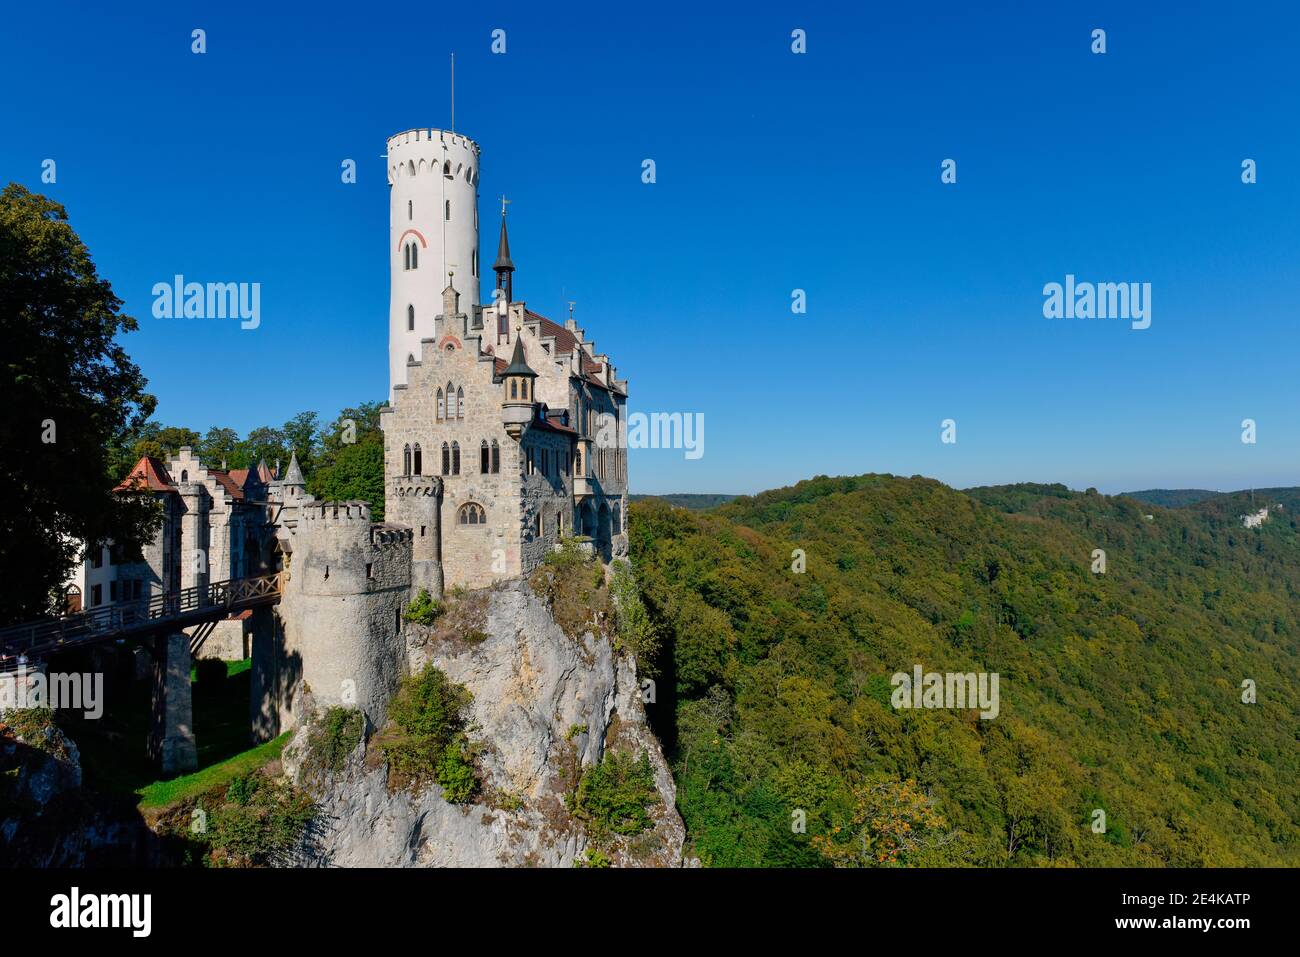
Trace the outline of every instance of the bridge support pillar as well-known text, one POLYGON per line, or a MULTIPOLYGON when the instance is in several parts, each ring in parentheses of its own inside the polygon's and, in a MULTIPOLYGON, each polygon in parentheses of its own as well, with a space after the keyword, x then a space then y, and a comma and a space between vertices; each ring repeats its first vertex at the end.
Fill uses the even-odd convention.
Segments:
POLYGON ((272 609, 268 607, 259 607, 250 615, 251 631, 250 739, 254 744, 266 742, 278 736, 282 730, 284 683, 293 677, 286 671, 283 650, 283 635, 272 609))
POLYGON ((149 743, 149 755, 158 763, 161 771, 168 774, 189 772, 197 769, 197 756, 193 722, 192 696, 190 680, 191 664, 189 637, 181 631, 154 639, 154 649, 152 718, 149 743))

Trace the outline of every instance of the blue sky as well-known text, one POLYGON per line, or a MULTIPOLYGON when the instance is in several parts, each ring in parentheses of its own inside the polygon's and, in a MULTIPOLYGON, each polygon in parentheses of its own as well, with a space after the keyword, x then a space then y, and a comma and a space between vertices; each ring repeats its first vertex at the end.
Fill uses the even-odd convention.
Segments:
POLYGON ((927 474, 953 485, 1052 480, 1109 492, 1154 486, 1229 488, 1299 484, 1300 118, 1300 17, 1291 4, 1104 3, 898 4, 856 11, 806 3, 706 5, 301 4, 71 4, 49 1, 9 6, 0 40, 0 175, 57 198, 142 330, 125 339, 170 425, 252 427, 387 396, 388 212, 382 153, 389 133, 449 123, 447 54, 457 53, 456 128, 481 143, 481 220, 495 223, 496 195, 509 194, 516 297, 559 320, 573 298, 578 319, 631 383, 631 411, 703 413, 706 454, 695 461, 672 449, 631 452, 633 491, 755 492, 818 474, 927 474), (151 318, 152 285, 179 273, 192 280, 261 282, 262 326, 151 318), (1151 282, 1152 327, 1136 332, 1125 321, 1045 320, 1042 287, 1070 273, 1082 280, 1151 282), (1258 184, 1241 184, 1242 159, 1258 161, 1258 184), (1240 442, 1242 419, 1258 421, 1258 444, 1240 442), (194 27, 207 30, 208 53, 189 52, 194 27), (357 160, 358 183, 340 183, 340 162, 357 160), (1090 32, 1107 30, 1107 54, 1090 53, 1090 32), (940 443, 940 422, 957 420, 957 444, 940 443), (943 159, 957 160, 957 184, 939 182, 943 159), (807 30, 807 54, 790 52, 792 29, 807 30), (57 160, 58 183, 40 183, 43 159, 57 160), (507 54, 489 52, 494 28, 506 29, 507 54), (807 314, 790 312, 793 289, 807 290, 807 314), (657 183, 641 183, 642 159, 655 159, 657 183))

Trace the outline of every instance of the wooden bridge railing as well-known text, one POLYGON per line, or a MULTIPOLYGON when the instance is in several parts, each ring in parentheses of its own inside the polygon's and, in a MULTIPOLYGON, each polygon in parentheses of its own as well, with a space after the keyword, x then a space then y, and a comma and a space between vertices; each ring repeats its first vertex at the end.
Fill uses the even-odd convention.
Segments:
POLYGON ((169 627, 184 627, 205 621, 218 620, 236 611, 279 602, 282 575, 276 574, 199 585, 133 602, 121 602, 75 614, 32 622, 0 629, 0 672, 12 668, 19 656, 38 657, 71 646, 88 644, 162 631, 169 627))

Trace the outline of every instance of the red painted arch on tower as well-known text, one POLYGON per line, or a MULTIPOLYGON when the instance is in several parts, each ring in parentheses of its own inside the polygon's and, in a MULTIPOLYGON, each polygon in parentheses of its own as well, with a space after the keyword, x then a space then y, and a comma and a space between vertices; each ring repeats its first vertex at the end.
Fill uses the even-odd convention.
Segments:
POLYGON ((399 238, 397 248, 400 249, 405 239, 412 234, 418 238, 422 248, 427 248, 427 242, 421 233, 415 229, 407 229, 399 238))

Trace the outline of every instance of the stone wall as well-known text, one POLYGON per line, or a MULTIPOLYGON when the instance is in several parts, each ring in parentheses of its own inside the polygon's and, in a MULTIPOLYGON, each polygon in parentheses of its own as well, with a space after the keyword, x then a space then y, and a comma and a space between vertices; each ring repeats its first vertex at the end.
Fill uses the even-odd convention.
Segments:
MULTIPOLYGON (((358 502, 305 504, 301 508, 279 610, 283 636, 276 654, 276 669, 300 668, 301 677, 322 707, 342 705, 360 707, 374 725, 382 724, 389 699, 403 671, 402 616, 410 601, 412 536, 409 528, 371 524, 368 505, 358 502)), ((284 701, 285 681, 279 681, 277 709, 283 726, 295 709, 295 693, 284 701)), ((272 683, 261 678, 259 687, 267 688, 272 683)))

